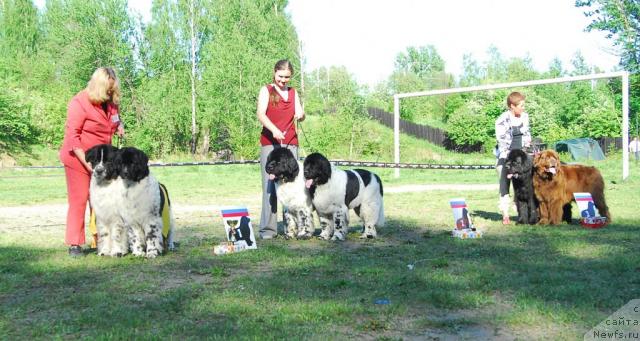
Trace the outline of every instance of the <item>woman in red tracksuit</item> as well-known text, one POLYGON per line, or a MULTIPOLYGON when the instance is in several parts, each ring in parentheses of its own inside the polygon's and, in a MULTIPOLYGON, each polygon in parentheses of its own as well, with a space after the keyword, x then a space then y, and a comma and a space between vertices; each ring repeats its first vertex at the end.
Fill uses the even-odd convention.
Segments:
POLYGON ((85 214, 89 193, 89 186, 92 169, 85 159, 85 151, 98 144, 110 144, 114 132, 123 137, 124 127, 119 117, 118 106, 120 95, 119 83, 113 68, 98 68, 93 74, 85 89, 72 98, 68 105, 67 117, 63 143, 59 153, 60 160, 64 165, 67 186, 68 204, 65 243, 70 246, 69 255, 76 257, 83 255, 81 245, 85 243, 85 214))

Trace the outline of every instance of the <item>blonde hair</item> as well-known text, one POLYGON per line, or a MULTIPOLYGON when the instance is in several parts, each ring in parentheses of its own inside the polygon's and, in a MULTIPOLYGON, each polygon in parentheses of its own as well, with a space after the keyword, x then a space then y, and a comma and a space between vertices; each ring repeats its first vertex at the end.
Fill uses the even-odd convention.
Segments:
POLYGON ((116 104, 119 104, 120 98, 120 93, 119 82, 114 70, 109 67, 102 67, 97 69, 96 69, 88 83, 86 89, 90 101, 95 104, 101 104, 109 101, 116 104), (113 86, 110 86, 110 81, 111 79, 115 80, 113 86))

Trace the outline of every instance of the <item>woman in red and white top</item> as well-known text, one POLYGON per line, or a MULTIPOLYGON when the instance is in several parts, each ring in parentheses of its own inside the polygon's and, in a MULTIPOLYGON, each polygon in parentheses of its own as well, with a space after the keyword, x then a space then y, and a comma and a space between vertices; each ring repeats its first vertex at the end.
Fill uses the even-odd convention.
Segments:
POLYGON ((119 83, 113 68, 98 68, 93 74, 85 89, 72 98, 68 105, 64 139, 59 154, 60 159, 64 166, 66 178, 69 209, 68 207, 65 243, 70 246, 69 254, 74 257, 83 255, 81 245, 85 243, 85 212, 89 194, 89 186, 92 169, 85 159, 85 151, 98 144, 111 144, 112 137, 116 132, 121 138, 124 134, 124 128, 119 116, 118 104, 120 97, 119 83))
POLYGON ((296 90, 288 86, 289 82, 294 71, 291 63, 287 60, 279 60, 274 67, 273 82, 262 87, 259 94, 257 106, 257 117, 263 127, 260 139, 261 147, 260 157, 263 193, 262 200, 262 208, 260 224, 260 237, 268 240, 277 236, 277 200, 274 183, 268 179, 268 175, 265 170, 266 162, 269 153, 276 148, 289 148, 297 159, 298 155, 298 139, 294 120, 302 121, 304 117, 304 112, 296 90))

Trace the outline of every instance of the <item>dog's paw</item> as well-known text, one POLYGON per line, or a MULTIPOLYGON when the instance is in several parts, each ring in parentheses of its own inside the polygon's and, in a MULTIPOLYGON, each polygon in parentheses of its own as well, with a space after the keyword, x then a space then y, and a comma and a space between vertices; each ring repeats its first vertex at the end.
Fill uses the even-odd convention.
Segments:
POLYGON ((323 233, 322 232, 319 236, 318 234, 318 238, 322 240, 330 240, 331 238, 331 236, 327 234, 323 233))
POLYGON ((159 251, 156 249, 151 249, 153 250, 148 250, 145 256, 147 259, 151 259, 155 258, 159 255, 159 251))
POLYGON ((132 255, 136 257, 141 257, 145 256, 145 255, 144 251, 140 250, 134 250, 133 252, 132 250, 132 255))
POLYGON ((331 240, 337 241, 341 241, 345 240, 346 236, 340 231, 336 231, 332 237, 331 240))
POLYGON ((372 233, 362 233, 362 235, 358 238, 365 239, 372 239, 376 238, 376 235, 372 233))
POLYGON ((310 239, 312 237, 312 233, 304 232, 303 231, 299 233, 298 234, 296 238, 302 240, 310 239))

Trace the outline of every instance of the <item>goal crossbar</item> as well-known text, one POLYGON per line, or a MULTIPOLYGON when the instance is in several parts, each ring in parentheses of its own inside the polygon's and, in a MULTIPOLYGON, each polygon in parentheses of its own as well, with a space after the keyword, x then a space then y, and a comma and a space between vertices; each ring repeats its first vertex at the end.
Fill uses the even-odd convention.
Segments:
MULTIPOLYGON (((622 133, 623 153, 622 177, 624 181, 629 176, 629 153, 628 148, 629 140, 628 136, 629 126, 629 73, 625 71, 614 72, 577 76, 535 80, 475 86, 406 93, 399 93, 394 95, 394 162, 400 164, 399 136, 400 100, 404 98, 431 96, 501 89, 560 83, 621 77, 622 81, 622 114, 623 120, 621 129, 622 133)), ((395 177, 399 177, 399 168, 395 168, 395 177)))

